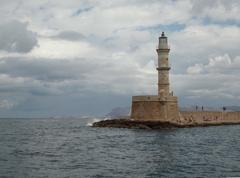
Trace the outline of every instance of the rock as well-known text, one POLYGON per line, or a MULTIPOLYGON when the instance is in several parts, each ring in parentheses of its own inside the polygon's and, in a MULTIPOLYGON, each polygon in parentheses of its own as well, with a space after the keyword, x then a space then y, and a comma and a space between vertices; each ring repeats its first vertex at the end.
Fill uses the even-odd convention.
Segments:
POLYGON ((122 119, 114 119, 104 120, 97 122, 93 123, 92 127, 104 127, 121 128, 140 129, 156 129, 171 128, 175 128, 194 127, 205 127, 210 126, 227 125, 240 124, 240 122, 224 122, 206 123, 194 123, 196 122, 188 123, 176 123, 165 121, 149 121, 135 120, 124 118, 120 118, 122 119))
POLYGON ((132 128, 147 129, 151 129, 168 128, 177 127, 181 127, 181 125, 179 124, 167 122, 157 121, 143 121, 127 119, 111 119, 109 120, 105 120, 93 123, 93 127, 106 127, 123 128, 132 128))

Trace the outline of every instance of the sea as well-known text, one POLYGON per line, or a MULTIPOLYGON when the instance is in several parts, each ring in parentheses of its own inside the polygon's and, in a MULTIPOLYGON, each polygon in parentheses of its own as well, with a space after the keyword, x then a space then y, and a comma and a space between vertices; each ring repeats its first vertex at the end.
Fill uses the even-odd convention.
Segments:
POLYGON ((225 177, 240 177, 240 125, 233 125, 204 127, 167 129, 155 130, 133 129, 109 128, 94 128, 90 125, 95 121, 100 120, 97 118, 64 118, 28 119, 30 118, 14 119, 0 119, 0 178, 104 178, 153 178, 164 177, 169 178, 187 177, 191 178, 196 177, 206 177, 210 178, 225 177))

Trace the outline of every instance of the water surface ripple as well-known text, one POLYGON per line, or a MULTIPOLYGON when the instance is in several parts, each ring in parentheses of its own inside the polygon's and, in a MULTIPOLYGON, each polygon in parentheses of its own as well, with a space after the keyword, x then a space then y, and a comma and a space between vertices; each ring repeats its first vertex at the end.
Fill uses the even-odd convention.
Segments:
POLYGON ((0 119, 0 177, 14 177, 18 178, 39 177, 56 177, 60 178, 71 177, 90 177, 94 178, 109 177, 129 177, 134 178, 149 177, 229 177, 240 176, 240 125, 175 129, 151 130, 124 129, 102 128, 93 128, 86 125, 92 119, 65 119, 0 119))

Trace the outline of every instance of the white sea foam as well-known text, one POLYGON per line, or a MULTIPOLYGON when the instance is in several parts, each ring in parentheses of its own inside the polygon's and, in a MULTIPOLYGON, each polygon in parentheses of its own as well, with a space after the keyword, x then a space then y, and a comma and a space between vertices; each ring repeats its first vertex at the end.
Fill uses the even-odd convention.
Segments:
POLYGON ((97 122, 101 120, 100 118, 92 118, 92 119, 88 121, 87 126, 92 126, 94 122, 97 122))
POLYGON ((102 120, 107 120, 112 118, 106 117, 104 118, 92 118, 87 122, 87 126, 91 126, 94 124, 92 123, 98 122, 102 120))

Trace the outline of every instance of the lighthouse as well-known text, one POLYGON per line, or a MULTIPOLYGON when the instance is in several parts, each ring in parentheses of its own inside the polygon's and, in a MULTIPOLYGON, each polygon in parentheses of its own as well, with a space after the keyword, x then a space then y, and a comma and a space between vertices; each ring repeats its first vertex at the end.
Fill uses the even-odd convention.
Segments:
POLYGON ((163 121, 178 122, 180 116, 178 106, 178 100, 176 96, 173 96, 173 92, 170 93, 169 70, 170 72, 169 59, 169 55, 170 49, 168 44, 168 40, 163 31, 159 38, 157 47, 156 52, 157 50, 157 61, 158 65, 157 69, 158 73, 158 80, 157 84, 158 86, 158 90, 157 95, 132 96, 131 119, 137 120, 158 121, 163 121))
POLYGON ((158 74, 158 95, 161 96, 168 96, 169 94, 169 71, 170 69, 168 60, 169 58, 169 53, 170 49, 168 45, 167 37, 165 35, 163 31, 160 37, 159 36, 159 41, 158 48, 156 49, 158 56, 158 68, 157 66, 158 74))

